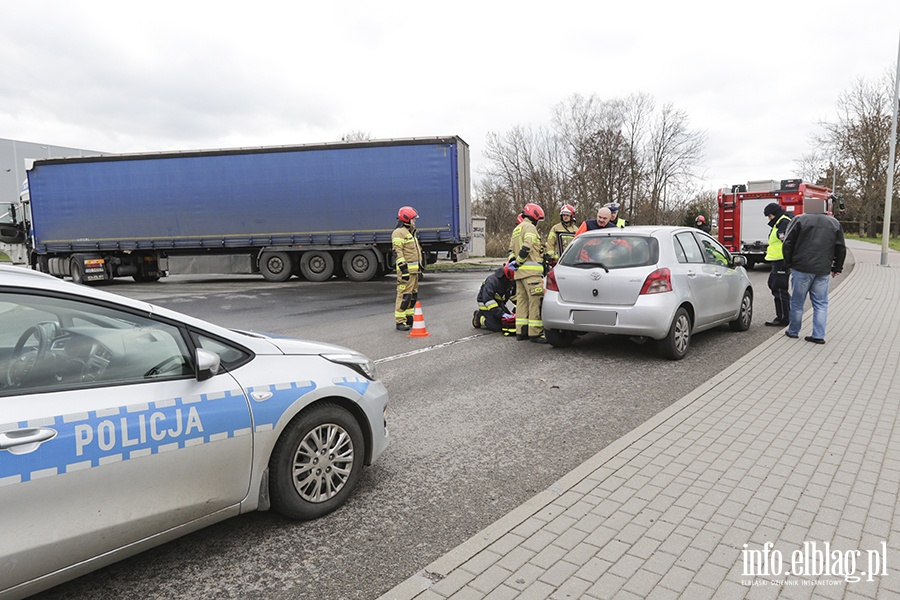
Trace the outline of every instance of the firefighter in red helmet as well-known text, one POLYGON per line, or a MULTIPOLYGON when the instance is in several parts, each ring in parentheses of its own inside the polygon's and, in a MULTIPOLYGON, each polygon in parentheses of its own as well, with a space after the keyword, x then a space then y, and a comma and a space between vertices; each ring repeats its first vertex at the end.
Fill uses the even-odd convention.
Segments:
POLYGON ((423 257, 415 226, 418 215, 415 209, 409 206, 402 206, 398 212, 398 221, 396 229, 392 232, 392 248, 395 255, 395 260, 397 275, 397 291, 394 316, 397 330, 409 331, 413 323, 415 307, 418 296, 419 275, 421 271, 420 266, 424 266, 423 257))
POLYGON ((710 233, 711 231, 710 225, 706 221, 705 215, 698 215, 695 220, 695 224, 697 228, 705 232, 706 233, 710 233))
POLYGON ((570 204, 566 204, 560 208, 560 223, 555 224, 549 231, 547 241, 547 253, 549 266, 554 266, 559 257, 558 240, 559 234, 571 234, 573 237, 578 228, 575 218, 575 208, 570 204))
POLYGON ((508 267, 515 270, 516 290, 516 340, 530 340, 537 343, 546 343, 541 316, 541 302, 544 294, 543 281, 543 245, 536 227, 537 223, 544 218, 544 211, 538 204, 527 203, 522 212, 524 219, 513 231, 510 243, 510 258, 508 267))
POLYGON ((473 327, 478 328, 483 328, 493 331, 502 331, 505 336, 515 335, 515 315, 510 310, 509 303, 515 301, 516 284, 514 278, 516 272, 507 265, 498 268, 485 279, 477 295, 478 308, 473 314, 473 327))

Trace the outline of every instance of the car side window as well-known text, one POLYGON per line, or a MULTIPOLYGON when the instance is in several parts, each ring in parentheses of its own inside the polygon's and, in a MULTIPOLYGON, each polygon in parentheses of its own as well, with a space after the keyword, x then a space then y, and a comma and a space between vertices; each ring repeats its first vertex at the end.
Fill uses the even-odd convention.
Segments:
POLYGON ((676 241, 675 247, 679 262, 692 263, 704 263, 703 253, 695 238, 691 232, 683 232, 675 235, 676 241))
POLYGON ((251 356, 248 352, 231 344, 225 342, 194 331, 193 335, 197 346, 215 353, 220 357, 220 365, 226 369, 233 369, 247 361, 251 356))
POLYGON ((727 267, 729 263, 726 250, 718 244, 709 238, 703 237, 701 241, 706 259, 706 262, 727 267))
POLYGON ((97 305, 77 300, 23 293, 0 293, 0 396, 16 395, 117 384, 129 384, 191 376, 194 372, 193 359, 180 329, 172 325, 105 305, 97 305))

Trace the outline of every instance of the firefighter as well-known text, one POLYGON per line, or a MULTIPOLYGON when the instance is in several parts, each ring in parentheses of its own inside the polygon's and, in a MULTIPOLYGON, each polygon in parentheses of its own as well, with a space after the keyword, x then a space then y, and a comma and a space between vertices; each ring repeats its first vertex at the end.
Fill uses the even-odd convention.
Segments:
POLYGON ((695 227, 708 234, 711 232, 710 226, 706 221, 705 215, 698 215, 695 220, 695 227))
POLYGON ((422 252, 415 226, 418 215, 415 209, 409 206, 402 206, 398 212, 398 223, 396 228, 392 233, 392 248, 395 254, 395 259, 397 275, 397 291, 394 316, 397 330, 409 331, 413 323, 415 306, 417 299, 422 252))
POLYGON ((611 215, 610 222, 616 227, 623 228, 626 224, 626 219, 618 218, 618 214, 620 206, 617 202, 611 202, 603 205, 610 210, 611 215))
POLYGON ((543 334, 543 326, 541 316, 541 302, 544 294, 543 281, 543 246, 536 226, 538 222, 544 218, 544 211, 538 204, 528 203, 523 210, 524 219, 513 231, 510 243, 512 259, 507 266, 515 271, 517 307, 515 323, 516 323, 516 340, 530 340, 536 343, 548 343, 543 334))
POLYGON ((493 331, 502 331, 505 336, 515 335, 515 315, 510 312, 508 304, 510 301, 515 302, 516 283, 514 279, 515 271, 508 265, 504 265, 486 278, 477 295, 478 308, 473 314, 473 327, 478 328, 483 328, 493 331))
POLYGON ((549 258, 548 262, 551 267, 555 265, 559 257, 558 240, 559 233, 566 233, 574 235, 578 228, 574 218, 575 210, 572 205, 566 204, 560 210, 560 223, 556 224, 551 228, 547 238, 547 254, 549 258))
POLYGON ((784 327, 789 324, 790 312, 790 303, 789 284, 790 270, 785 263, 783 253, 783 241, 792 218, 783 209, 777 202, 767 204, 763 211, 768 220, 768 224, 771 228, 765 257, 765 261, 771 263, 771 269, 768 279, 768 285, 774 297, 776 316, 774 320, 766 321, 764 325, 776 327, 784 327))

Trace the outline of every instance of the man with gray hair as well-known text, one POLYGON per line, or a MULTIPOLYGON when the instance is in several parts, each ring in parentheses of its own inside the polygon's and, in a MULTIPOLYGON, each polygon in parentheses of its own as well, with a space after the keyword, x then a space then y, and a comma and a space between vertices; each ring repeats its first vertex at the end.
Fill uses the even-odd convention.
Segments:
POLYGON ((813 308, 813 330, 811 336, 806 336, 804 340, 818 344, 824 344, 827 319, 829 272, 832 278, 841 272, 846 255, 846 247, 841 224, 834 218, 826 213, 823 200, 809 199, 804 203, 804 213, 794 218, 788 226, 782 248, 785 266, 791 269, 792 292, 790 302, 789 323, 786 336, 798 339, 805 301, 808 294, 813 308))

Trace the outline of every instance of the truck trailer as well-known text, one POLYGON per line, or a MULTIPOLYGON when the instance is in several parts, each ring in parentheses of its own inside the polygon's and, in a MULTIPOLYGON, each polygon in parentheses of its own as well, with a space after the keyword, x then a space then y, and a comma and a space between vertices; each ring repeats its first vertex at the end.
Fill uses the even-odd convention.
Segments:
POLYGON ((430 263, 442 252, 453 260, 464 257, 470 234, 471 210, 468 144, 456 136, 267 147, 54 158, 28 161, 18 223, 6 226, 3 241, 25 243, 32 268, 87 284, 128 276, 138 281, 153 281, 167 275, 172 262, 196 272, 260 273, 268 281, 282 281, 299 274, 311 281, 324 281, 339 273, 354 281, 365 281, 393 269, 391 238, 400 206, 413 205, 420 215, 417 225, 421 244, 430 263))
POLYGON ((791 216, 802 214, 805 202, 820 202, 831 215, 833 201, 839 201, 827 187, 805 183, 800 179, 788 179, 786 180, 759 180, 719 189, 717 201, 718 205, 718 239, 731 253, 745 256, 747 260, 746 268, 751 269, 755 264, 764 262, 769 236, 771 229, 768 225, 768 219, 763 213, 765 206, 773 202, 777 203, 791 216))

